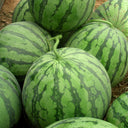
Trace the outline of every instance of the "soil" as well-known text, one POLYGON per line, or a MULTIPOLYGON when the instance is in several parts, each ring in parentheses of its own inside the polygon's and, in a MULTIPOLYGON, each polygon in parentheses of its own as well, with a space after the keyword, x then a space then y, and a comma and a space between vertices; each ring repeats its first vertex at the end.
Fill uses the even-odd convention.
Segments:
MULTIPOLYGON (((5 26, 11 23, 12 22, 12 18, 13 12, 16 6, 20 0, 5 0, 5 1, 0 11, 0 29, 1 29, 5 26)), ((126 76, 122 82, 118 84, 119 85, 113 88, 112 89, 112 101, 114 100, 123 93, 127 91, 128 91, 128 74, 126 74, 126 76)), ((108 0, 96 0, 95 6, 94 10, 95 9, 100 5, 106 1, 108 0)), ((25 126, 21 127, 23 128, 25 126)))

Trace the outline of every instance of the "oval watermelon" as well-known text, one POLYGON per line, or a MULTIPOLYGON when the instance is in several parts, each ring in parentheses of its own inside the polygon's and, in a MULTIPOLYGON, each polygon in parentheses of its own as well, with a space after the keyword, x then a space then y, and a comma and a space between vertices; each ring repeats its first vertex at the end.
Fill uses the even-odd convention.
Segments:
POLYGON ((89 52, 89 53, 93 54, 96 58, 100 60, 100 61, 104 66, 108 73, 112 84, 112 87, 117 86, 117 84, 121 81, 122 81, 126 74, 128 69, 128 43, 127 39, 123 33, 119 30, 113 27, 113 26, 110 22, 102 20, 94 20, 89 23, 88 23, 79 30, 72 35, 68 41, 67 40, 66 46, 70 47, 74 47, 82 49, 89 52))
POLYGON ((44 127, 56 121, 63 119, 72 117, 87 116, 99 118, 103 118, 105 114, 111 100, 111 87, 110 80, 106 71, 102 64, 93 56, 83 50, 75 48, 61 48, 47 53, 36 60, 30 68, 25 78, 25 81, 23 86, 22 97, 23 105, 27 116, 30 121, 34 127, 38 128, 39 127, 44 127))
POLYGON ((33 21, 34 22, 35 21, 31 13, 30 12, 28 4, 28 1, 26 0, 20 0, 18 4, 16 6, 13 12, 12 21, 12 22, 27 21, 33 21))
POLYGON ((21 116, 22 107, 21 102, 21 90, 18 82, 17 81, 17 80, 13 74, 6 68, 4 66, 0 65, 0 128, 11 128, 18 123, 19 120, 21 116))
POLYGON ((101 5, 92 13, 91 18, 92 19, 102 19, 110 21, 113 25, 121 31, 128 37, 128 1, 126 0, 109 0, 105 2, 101 5))
POLYGON ((122 94, 116 99, 115 99, 108 110, 106 118, 107 121, 113 123, 111 124, 115 124, 115 125, 119 127, 117 128, 128 128, 128 91, 127 91, 122 94))
POLYGON ((79 0, 81 1, 75 0, 38 0, 28 0, 29 8, 30 6, 30 11, 33 16, 38 24, 43 26, 46 30, 51 31, 55 33, 60 33, 76 29, 87 21, 91 14, 93 10, 95 2, 95 0, 79 0))
POLYGON ((94 118, 86 117, 73 117, 75 118, 70 118, 58 121, 52 124, 45 128, 117 128, 116 126, 103 120, 94 118))
POLYGON ((45 31, 45 30, 41 28, 36 24, 31 22, 23 21, 21 22, 17 22, 10 24, 3 28, 0 32, 0 64, 6 67, 16 76, 19 81, 23 80, 24 76, 25 76, 28 69, 35 60, 42 55, 49 51, 52 47, 52 42, 48 43, 47 38, 51 38, 50 34, 45 31))

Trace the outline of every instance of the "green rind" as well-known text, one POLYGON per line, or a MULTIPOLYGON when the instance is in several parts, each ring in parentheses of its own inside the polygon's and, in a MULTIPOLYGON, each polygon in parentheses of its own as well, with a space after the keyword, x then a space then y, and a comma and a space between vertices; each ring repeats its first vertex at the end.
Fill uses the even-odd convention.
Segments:
POLYGON ((119 127, 117 128, 128 128, 128 91, 127 91, 122 94, 116 99, 115 99, 108 110, 106 117, 106 120, 111 123, 117 126, 119 127))
POLYGON ((91 18, 92 19, 102 19, 110 21, 112 24, 113 22, 113 25, 121 31, 128 37, 128 1, 126 0, 110 0, 105 2, 101 5, 92 13, 91 18))
POLYGON ((16 7, 15 8, 13 12, 12 21, 13 22, 26 21, 30 21, 35 22, 34 18, 33 17, 30 12, 28 4, 28 1, 26 0, 20 0, 16 7))
POLYGON ((72 117, 89 116, 99 118, 103 118, 105 114, 111 100, 111 87, 109 78, 107 73, 105 69, 101 63, 93 56, 87 53, 83 50, 75 48, 62 48, 57 51, 60 57, 58 60, 53 52, 49 52, 44 55, 34 62, 34 63, 30 68, 26 76, 23 88, 22 95, 23 106, 30 121, 35 127, 44 127, 56 121, 67 118, 72 117))
POLYGON ((76 117, 74 118, 70 118, 58 121, 46 127, 47 128, 117 128, 116 126, 103 120, 98 119, 94 118, 86 117, 76 117))
POLYGON ((28 0, 28 2, 31 14, 32 14, 35 19, 36 22, 44 27, 46 30, 51 31, 56 33, 60 33, 76 29, 87 21, 91 14, 93 10, 95 2, 95 0, 80 0, 82 1, 74 0, 53 0, 55 1, 47 0, 28 0))
POLYGON ((9 70, 1 65, 0 66, 0 128, 10 128, 14 126, 16 124, 17 124, 21 116, 21 111, 22 107, 21 102, 21 90, 16 78, 15 77, 9 70))
POLYGON ((100 60, 100 61, 104 66, 108 73, 112 84, 112 87, 117 86, 117 84, 121 81, 122 81, 126 74, 128 69, 128 43, 127 39, 123 33, 117 29, 115 28, 110 27, 109 24, 103 23, 102 21, 98 22, 91 22, 87 24, 82 28, 73 34, 67 42, 66 45, 68 47, 74 47, 82 49, 89 52, 89 53, 93 54, 96 58, 100 60))
POLYGON ((9 69, 17 78, 19 77, 23 77, 26 75, 27 71, 33 62, 34 61, 39 57, 49 51, 52 47, 52 42, 48 42, 47 39, 51 37, 46 31, 41 28, 36 24, 31 22, 23 21, 21 22, 17 22, 10 24, 4 28, 0 31, 0 64, 3 65, 9 69))

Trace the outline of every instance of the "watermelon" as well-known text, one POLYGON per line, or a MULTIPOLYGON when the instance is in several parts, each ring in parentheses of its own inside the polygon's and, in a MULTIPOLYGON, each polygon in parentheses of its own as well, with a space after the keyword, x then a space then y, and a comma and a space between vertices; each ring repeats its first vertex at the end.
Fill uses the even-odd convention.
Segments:
POLYGON ((47 30, 50 31, 52 31, 54 33, 61 33, 76 29, 87 21, 91 14, 93 10, 95 4, 95 0, 79 0, 81 1, 75 0, 38 0, 28 0, 28 2, 31 14, 32 14, 35 19, 36 22, 47 30))
POLYGON ((56 121, 67 118, 74 117, 83 117, 87 116, 92 117, 99 118, 103 119, 105 115, 111 100, 111 86, 109 77, 104 67, 97 58, 81 49, 75 48, 65 48, 67 47, 56 49, 58 41, 57 40, 55 45, 53 51, 48 52, 36 60, 29 69, 25 78, 22 93, 22 100, 24 109, 27 116, 29 120, 33 127, 45 127, 56 121))
POLYGON ((89 21, 89 23, 88 23, 79 30, 73 34, 67 42, 66 45, 68 47, 73 47, 82 49, 94 55, 104 66, 107 71, 110 78, 112 87, 117 86, 120 81, 122 81, 125 76, 127 72, 128 66, 128 42, 126 37, 121 31, 114 27, 113 26, 109 21, 100 20, 94 19, 96 20, 89 21))
POLYGON ((26 21, 30 21, 34 22, 35 21, 32 15, 29 10, 28 1, 26 0, 20 0, 18 4, 16 6, 13 12, 12 21, 13 22, 26 21))
POLYGON ((110 123, 109 123, 106 121, 99 119, 88 117, 73 117, 75 118, 70 118, 58 121, 52 124, 45 128, 119 128, 114 125, 110 123))
POLYGON ((115 125, 119 127, 117 128, 128 128, 128 91, 127 91, 123 93, 116 99, 115 99, 108 110, 106 118, 107 121, 113 123, 111 124, 115 124, 115 125))
POLYGON ((101 5, 92 13, 91 18, 92 19, 103 19, 109 21, 117 28, 121 31, 128 37, 128 0, 109 0, 105 2, 101 5))
POLYGON ((0 128, 11 128, 17 124, 18 123, 21 116, 22 107, 21 102, 21 90, 18 82, 17 81, 17 80, 13 74, 5 67, 1 65, 0 66, 0 128))
POLYGON ((31 22, 23 21, 19 22, 12 23, 3 28, 0 32, 0 64, 4 66, 10 70, 17 78, 20 81, 22 81, 27 72, 27 71, 33 62, 34 61, 39 57, 49 51, 52 47, 52 42, 48 42, 47 40, 51 37, 49 33, 48 32, 44 30, 36 24, 31 22))

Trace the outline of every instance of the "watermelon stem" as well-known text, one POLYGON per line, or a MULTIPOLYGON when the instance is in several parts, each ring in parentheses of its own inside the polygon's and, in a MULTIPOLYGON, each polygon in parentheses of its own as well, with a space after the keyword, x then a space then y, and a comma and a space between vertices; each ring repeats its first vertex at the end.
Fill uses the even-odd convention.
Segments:
POLYGON ((52 38, 49 39, 51 40, 55 40, 55 44, 54 45, 53 50, 57 58, 61 58, 60 57, 57 51, 57 48, 59 44, 60 40, 62 37, 62 35, 58 35, 52 38))
POLYGON ((113 24, 110 22, 106 20, 100 19, 92 19, 90 20, 86 23, 95 22, 100 22, 108 24, 111 28, 114 28, 113 24))

